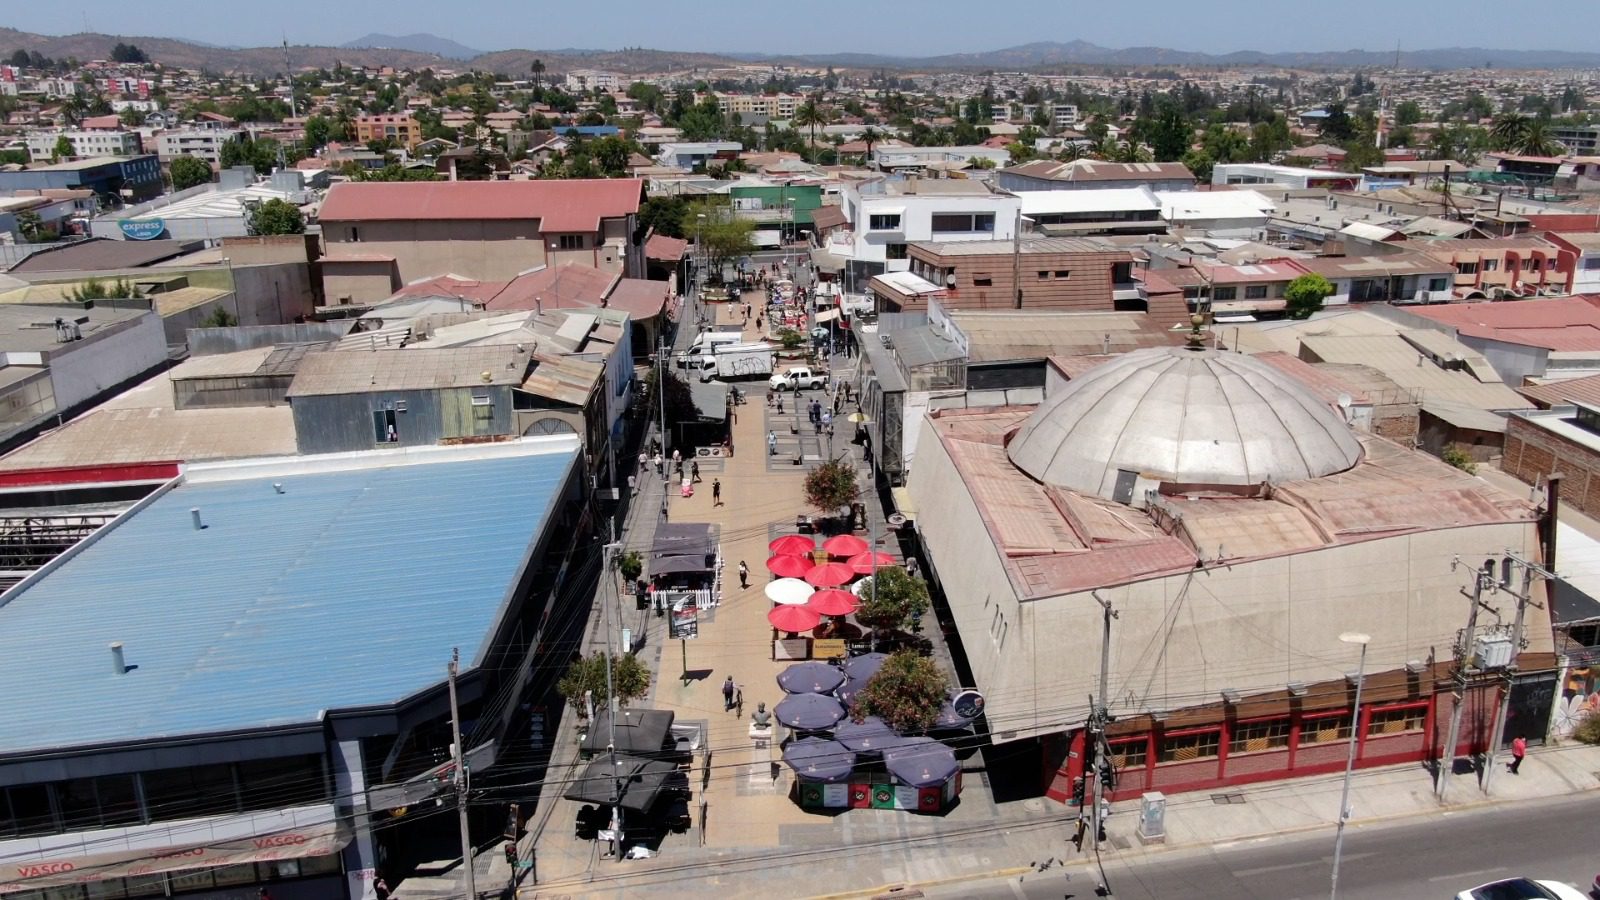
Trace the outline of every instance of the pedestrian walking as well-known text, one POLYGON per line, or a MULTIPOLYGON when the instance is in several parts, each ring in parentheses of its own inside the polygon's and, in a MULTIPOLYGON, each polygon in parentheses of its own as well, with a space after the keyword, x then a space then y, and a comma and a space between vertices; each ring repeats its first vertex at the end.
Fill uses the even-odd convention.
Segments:
POLYGON ((681 462, 682 458, 680 450, 678 448, 674 448, 672 455, 672 459, 675 465, 681 466, 681 462))
POLYGON ((769 456, 775 456, 777 452, 777 444, 775 432, 769 430, 767 437, 767 443, 769 451, 769 456))
POLYGON ((645 473, 648 462, 648 456, 642 449, 638 456, 638 472, 641 474, 645 473))
POLYGON ((747 589, 749 586, 748 581, 749 569, 745 561, 741 560, 738 566, 738 572, 742 589, 747 589))
POLYGON ((821 422, 825 429, 831 434, 833 413, 825 408, 821 414, 821 422))
POLYGON ((657 476, 661 476, 664 475, 664 459, 658 452, 653 458, 654 467, 657 476))
POLYGON ((631 496, 637 493, 637 476, 630 474, 628 477, 628 484, 630 495, 631 496))
POLYGON ((675 460, 675 475, 683 478, 685 469, 683 460, 680 458, 675 460))
POLYGON ((1520 735, 1512 741, 1512 760, 1508 767, 1508 771, 1514 775, 1519 774, 1519 768, 1522 763, 1526 753, 1527 742, 1524 736, 1520 735))
POLYGON ((730 675, 722 686, 722 693, 724 697, 725 705, 725 711, 733 709, 734 699, 736 688, 734 681, 730 675))
POLYGON ((695 483, 700 483, 702 480, 700 473, 700 468, 697 460, 691 461, 691 480, 695 483))
POLYGON ((720 479, 714 479, 712 487, 713 506, 722 506, 721 493, 720 479))
POLYGON ((918 576, 919 566, 916 557, 907 557, 905 568, 907 575, 914 578, 918 576))

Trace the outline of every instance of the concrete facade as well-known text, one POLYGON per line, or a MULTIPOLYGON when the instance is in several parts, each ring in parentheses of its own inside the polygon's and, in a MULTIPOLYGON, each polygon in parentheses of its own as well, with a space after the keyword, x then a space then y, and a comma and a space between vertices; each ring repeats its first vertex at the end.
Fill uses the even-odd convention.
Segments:
POLYGON ((299 452, 303 454, 343 452, 389 446, 428 446, 466 439, 513 435, 512 388, 503 384, 435 390, 376 390, 363 394, 296 396, 291 400, 299 452), (375 414, 394 412, 395 441, 379 441, 375 414), (487 397, 489 404, 474 404, 474 397, 487 397))

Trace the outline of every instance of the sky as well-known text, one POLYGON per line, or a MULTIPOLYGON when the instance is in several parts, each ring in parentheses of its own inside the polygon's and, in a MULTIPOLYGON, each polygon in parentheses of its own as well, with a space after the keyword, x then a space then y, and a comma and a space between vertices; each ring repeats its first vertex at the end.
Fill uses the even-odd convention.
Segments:
POLYGON ((1411 48, 1475 47, 1588 51, 1594 46, 1586 27, 1560 28, 1581 5, 1568 0, 1523 0, 1510 20, 1504 0, 1455 0, 1443 16, 1437 0, 1350 0, 1341 4, 1270 3, 1257 0, 1142 0, 1136 4, 1056 0, 991 7, 968 0, 788 0, 697 0, 683 5, 650 0, 611 0, 602 4, 523 0, 390 0, 369 4, 298 0, 251 3, 232 0, 142 0, 133 3, 87 0, 77 3, 9 3, 0 25, 50 35, 90 30, 114 35, 175 37, 233 46, 292 44, 337 45, 374 32, 398 35, 425 31, 481 50, 645 47, 666 50, 786 53, 869 52, 903 57, 992 50, 1031 42, 1083 40, 1109 47, 1152 46, 1219 53, 1241 50, 1287 51, 1392 50, 1397 39, 1411 48), (1525 27, 1496 27, 1511 20, 1525 27))

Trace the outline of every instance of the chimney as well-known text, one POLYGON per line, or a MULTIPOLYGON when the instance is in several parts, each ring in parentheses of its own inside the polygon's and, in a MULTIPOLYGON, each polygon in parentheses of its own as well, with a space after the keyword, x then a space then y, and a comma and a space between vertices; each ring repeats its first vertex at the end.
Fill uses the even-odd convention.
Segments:
POLYGON ((284 494, 285 492, 284 488, 281 482, 276 482, 272 485, 274 489, 277 494, 284 494))
POLYGON ((111 642, 109 646, 112 655, 115 674, 120 675, 126 674, 127 670, 124 653, 124 646, 122 642, 111 642))
POLYGON ((194 530, 198 531, 202 530, 206 527, 203 522, 200 509, 196 507, 190 510, 194 530))

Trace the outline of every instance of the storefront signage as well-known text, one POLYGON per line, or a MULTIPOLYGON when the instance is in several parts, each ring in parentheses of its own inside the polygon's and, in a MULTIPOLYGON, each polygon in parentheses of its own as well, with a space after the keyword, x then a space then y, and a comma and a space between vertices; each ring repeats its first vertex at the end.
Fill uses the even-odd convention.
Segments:
POLYGON ((685 599, 674 602, 671 607, 670 622, 670 638, 683 640, 692 639, 698 637, 698 608, 693 600, 685 599))
POLYGON ((161 237, 166 231, 164 220, 158 218, 154 219, 126 219, 119 221, 119 227, 125 238, 136 241, 151 240, 161 237))

